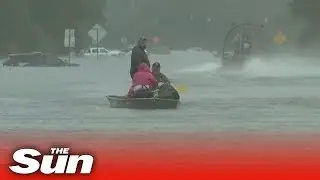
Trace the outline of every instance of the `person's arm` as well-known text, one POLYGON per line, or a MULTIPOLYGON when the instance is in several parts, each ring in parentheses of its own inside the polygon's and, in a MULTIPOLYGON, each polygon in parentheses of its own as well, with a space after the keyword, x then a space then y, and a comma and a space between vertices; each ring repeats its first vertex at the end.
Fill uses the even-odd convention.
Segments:
POLYGON ((149 61, 147 53, 142 49, 141 48, 137 48, 136 50, 137 54, 139 54, 140 63, 144 63, 148 65, 150 68, 150 61, 149 61))
POLYGON ((150 67, 151 67, 151 65, 147 54, 143 52, 141 52, 145 54, 142 55, 143 59, 142 62, 145 63, 150 67))
POLYGON ((146 52, 146 55, 145 55, 148 66, 151 67, 151 64, 148 56, 146 52))
POLYGON ((155 77, 151 74, 150 79, 150 81, 153 87, 157 87, 158 86, 158 82, 155 77))
POLYGON ((146 61, 146 63, 150 68, 151 66, 150 62, 147 56, 146 61))

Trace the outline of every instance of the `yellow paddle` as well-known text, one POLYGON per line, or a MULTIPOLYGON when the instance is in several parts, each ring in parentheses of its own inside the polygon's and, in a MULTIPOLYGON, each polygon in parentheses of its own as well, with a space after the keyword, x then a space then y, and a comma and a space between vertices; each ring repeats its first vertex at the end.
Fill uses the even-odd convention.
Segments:
POLYGON ((180 93, 186 92, 188 88, 186 87, 188 86, 182 85, 176 85, 178 86, 174 86, 176 90, 180 93))

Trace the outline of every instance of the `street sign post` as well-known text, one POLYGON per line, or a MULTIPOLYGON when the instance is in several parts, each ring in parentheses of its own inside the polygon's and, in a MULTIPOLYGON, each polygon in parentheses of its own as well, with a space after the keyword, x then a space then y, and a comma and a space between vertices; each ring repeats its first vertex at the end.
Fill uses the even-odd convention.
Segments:
POLYGON ((101 26, 98 24, 97 24, 90 30, 89 30, 88 34, 92 39, 93 40, 96 42, 97 54, 97 58, 98 60, 99 53, 99 49, 98 49, 99 47, 98 46, 100 41, 107 35, 107 31, 101 26))
POLYGON ((71 55, 70 48, 74 48, 75 46, 75 30, 73 29, 65 29, 64 45, 64 47, 68 48, 69 59, 69 63, 71 59, 71 55))

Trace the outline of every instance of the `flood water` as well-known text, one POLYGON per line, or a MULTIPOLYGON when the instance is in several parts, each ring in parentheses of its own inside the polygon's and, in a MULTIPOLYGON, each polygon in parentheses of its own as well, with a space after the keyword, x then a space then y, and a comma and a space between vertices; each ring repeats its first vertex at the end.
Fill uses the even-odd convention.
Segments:
POLYGON ((162 65, 162 71, 171 78, 174 84, 187 86, 187 91, 181 94, 181 104, 178 110, 146 110, 110 109, 105 95, 124 95, 129 88, 130 80, 128 72, 129 66, 129 57, 115 58, 72 58, 73 62, 80 63, 81 67, 55 68, 0 68, 0 120, 2 132, 43 131, 98 132, 223 132, 317 132, 320 128, 320 63, 307 63, 309 60, 296 58, 289 56, 270 59, 253 59, 242 72, 225 74, 217 73, 216 70, 219 66, 219 61, 209 53, 203 52, 174 52, 170 55, 150 55, 151 62, 160 61, 162 65))

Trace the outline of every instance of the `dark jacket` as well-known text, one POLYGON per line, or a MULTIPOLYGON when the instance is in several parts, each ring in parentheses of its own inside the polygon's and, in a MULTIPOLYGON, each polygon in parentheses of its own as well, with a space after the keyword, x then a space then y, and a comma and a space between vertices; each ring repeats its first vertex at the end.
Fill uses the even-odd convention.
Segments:
POLYGON ((158 98, 165 99, 170 99, 179 100, 180 98, 180 96, 178 92, 172 85, 168 84, 163 84, 163 85, 159 87, 158 94, 158 98))
POLYGON ((160 73, 159 75, 155 75, 154 73, 154 76, 158 82, 170 84, 170 81, 164 74, 160 73))
POLYGON ((137 70, 138 66, 142 63, 146 63, 150 68, 150 62, 147 55, 145 51, 137 45, 138 46, 135 46, 132 50, 131 58, 131 62, 130 73, 131 77, 133 77, 133 74, 137 72, 137 70))

